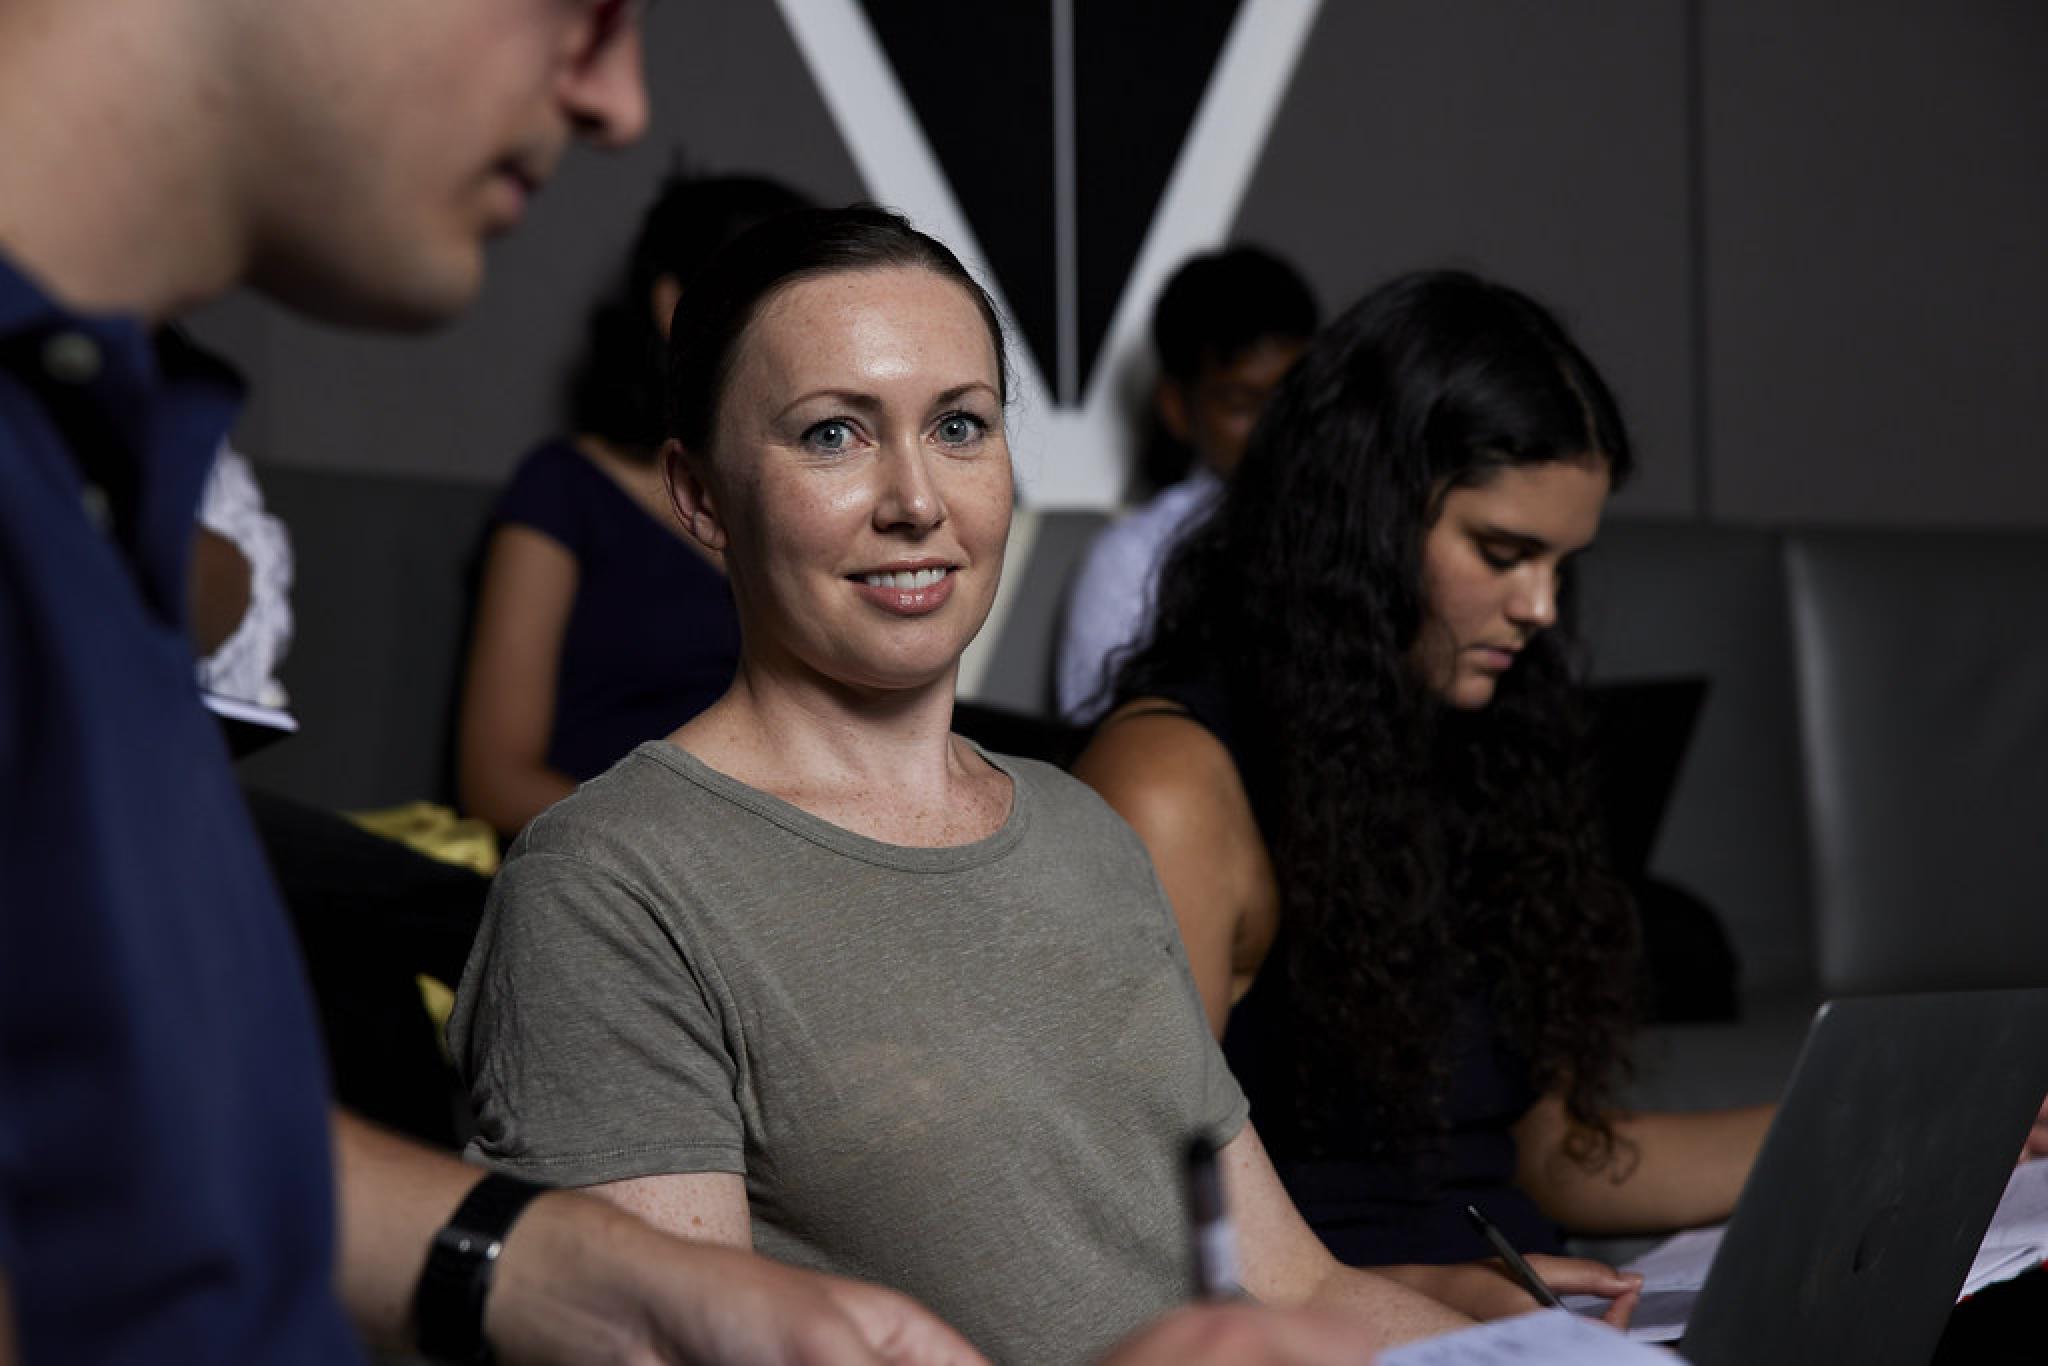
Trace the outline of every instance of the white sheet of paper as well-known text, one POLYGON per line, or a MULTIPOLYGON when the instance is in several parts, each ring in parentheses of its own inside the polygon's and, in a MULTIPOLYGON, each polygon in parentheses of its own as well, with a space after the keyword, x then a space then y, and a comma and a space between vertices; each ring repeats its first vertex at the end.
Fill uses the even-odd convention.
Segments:
POLYGON ((203 704, 215 714, 231 719, 288 733, 296 733, 300 727, 296 717, 287 711, 201 689, 200 697, 203 704))
POLYGON ((1961 1292, 1967 1296, 2048 1262, 2048 1159, 2038 1159, 2016 1167, 1993 1216, 1983 1244, 1961 1292))
POLYGON ((1542 1311, 1485 1324, 1383 1352, 1377 1359, 1380 1366, 1534 1366, 1538 1363, 1568 1363, 1572 1366, 1673 1366, 1669 1355, 1635 1343, 1605 1325, 1562 1311, 1542 1311))
MULTIPOLYGON (((1636 1341, 1663 1342, 1679 1339, 1710 1270, 1725 1225, 1679 1233, 1624 1268, 1641 1273, 1645 1279, 1644 1291, 1627 1334, 1636 1341)), ((2048 1158, 2020 1165, 2014 1171, 1960 1293, 1964 1297, 2048 1263, 2048 1158)), ((1596 1317, 1605 1310, 1607 1301, 1589 1296, 1564 1296, 1567 1307, 1577 1314, 1596 1317)))
POLYGON ((1701 1289, 1705 1284, 1725 1233, 1725 1224, 1687 1231, 1669 1238, 1629 1265, 1627 1269, 1637 1271, 1645 1277, 1645 1290, 1701 1289))
POLYGON ((2037 1159, 2016 1167, 1991 1221, 1985 1240, 1985 1246, 2017 1246, 2048 1242, 2048 1159, 2037 1159))
MULTIPOLYGON (((1638 1342, 1671 1342, 1680 1338, 1721 1243, 1725 1224, 1676 1234, 1624 1268, 1644 1275, 1644 1288, 1630 1322, 1627 1335, 1638 1342)), ((1608 1300, 1587 1295, 1567 1295, 1561 1298, 1573 1313, 1596 1318, 1606 1311, 1608 1300)))

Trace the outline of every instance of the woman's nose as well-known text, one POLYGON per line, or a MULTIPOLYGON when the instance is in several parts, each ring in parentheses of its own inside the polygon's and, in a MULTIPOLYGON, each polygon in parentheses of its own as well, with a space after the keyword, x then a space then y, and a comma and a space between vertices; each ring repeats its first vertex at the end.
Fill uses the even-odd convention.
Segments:
POLYGON ((927 532, 945 520, 945 506, 927 456, 921 449, 890 450, 878 464, 882 483, 874 506, 877 529, 927 532))
POLYGON ((1533 631, 1547 629, 1556 623, 1558 612, 1557 600, 1558 584, 1555 571, 1546 566, 1532 565, 1526 566, 1526 573, 1518 582, 1508 605, 1508 616, 1518 625, 1533 631))

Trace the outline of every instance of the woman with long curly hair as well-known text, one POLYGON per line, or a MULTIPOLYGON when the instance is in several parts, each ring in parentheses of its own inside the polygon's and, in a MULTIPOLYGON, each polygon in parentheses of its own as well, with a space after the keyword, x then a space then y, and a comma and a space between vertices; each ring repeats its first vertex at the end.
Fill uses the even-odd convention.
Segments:
POLYGON ((1114 710, 1074 770, 1140 831, 1176 911, 1204 1005, 1295 1201, 1339 1258, 1356 1263, 1443 1263, 1487 1254, 1462 1212, 1474 1202, 1519 1245, 1555 1252, 1562 1233, 1664 1230, 1726 1217, 1761 1140, 1768 1108, 1699 1115, 1618 1115, 1611 1094, 1625 1067, 1639 979, 1634 911, 1603 857, 1573 676, 1568 562, 1594 540, 1607 493, 1630 474, 1633 459, 1615 400, 1589 361, 1552 317, 1522 294, 1459 272, 1403 276, 1364 298, 1318 338, 1273 398, 1227 501, 1183 543, 1163 573, 1155 635, 1122 664, 1114 710))

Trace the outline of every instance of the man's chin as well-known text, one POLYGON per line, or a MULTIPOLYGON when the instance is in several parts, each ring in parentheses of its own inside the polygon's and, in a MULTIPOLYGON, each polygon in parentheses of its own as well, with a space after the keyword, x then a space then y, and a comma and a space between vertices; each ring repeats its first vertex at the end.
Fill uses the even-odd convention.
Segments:
POLYGON ((415 262, 412 269, 365 270, 361 268, 325 271, 304 268, 254 273, 251 281, 258 290, 293 311, 317 321, 341 327, 403 332, 425 331, 447 323, 474 303, 484 279, 482 249, 473 247, 462 259, 449 258, 429 264, 415 262))

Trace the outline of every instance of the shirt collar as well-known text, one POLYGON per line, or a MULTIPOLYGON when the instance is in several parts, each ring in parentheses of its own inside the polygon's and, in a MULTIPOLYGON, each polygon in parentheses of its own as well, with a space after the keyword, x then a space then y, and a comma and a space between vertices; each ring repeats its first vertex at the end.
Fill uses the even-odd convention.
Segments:
POLYGON ((169 328, 151 330, 135 316, 79 313, 60 303, 17 265, 0 254, 0 369, 35 396, 61 437, 72 468, 52 472, 77 483, 82 517, 94 506, 107 512, 105 529, 130 563, 143 591, 161 615, 183 624, 187 608, 184 582, 200 497, 215 451, 240 407, 242 386, 232 370, 169 328))

